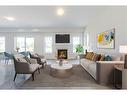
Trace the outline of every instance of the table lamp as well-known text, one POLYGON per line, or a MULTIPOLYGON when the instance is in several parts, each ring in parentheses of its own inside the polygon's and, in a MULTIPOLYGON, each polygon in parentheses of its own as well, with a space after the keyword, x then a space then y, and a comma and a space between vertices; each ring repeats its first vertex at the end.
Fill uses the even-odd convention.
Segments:
POLYGON ((127 69, 127 45, 124 45, 119 47, 119 52, 125 54, 124 57, 124 68, 127 69))

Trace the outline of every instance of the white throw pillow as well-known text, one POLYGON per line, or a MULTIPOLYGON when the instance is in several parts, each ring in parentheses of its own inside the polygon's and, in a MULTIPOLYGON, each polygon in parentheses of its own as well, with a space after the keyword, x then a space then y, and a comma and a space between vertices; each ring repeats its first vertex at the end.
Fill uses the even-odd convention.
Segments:
POLYGON ((17 58, 21 61, 19 62, 23 62, 27 63, 27 61, 23 58, 17 58))

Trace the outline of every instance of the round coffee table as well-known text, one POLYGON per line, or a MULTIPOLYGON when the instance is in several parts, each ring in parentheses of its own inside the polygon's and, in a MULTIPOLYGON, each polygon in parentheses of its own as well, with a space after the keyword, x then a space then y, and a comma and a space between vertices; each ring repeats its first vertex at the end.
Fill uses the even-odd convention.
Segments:
POLYGON ((69 77, 72 73, 72 66, 73 68, 72 64, 67 63, 69 64, 63 64, 61 67, 60 65, 55 63, 56 64, 51 64, 50 68, 51 66, 50 72, 52 76, 62 78, 69 77))

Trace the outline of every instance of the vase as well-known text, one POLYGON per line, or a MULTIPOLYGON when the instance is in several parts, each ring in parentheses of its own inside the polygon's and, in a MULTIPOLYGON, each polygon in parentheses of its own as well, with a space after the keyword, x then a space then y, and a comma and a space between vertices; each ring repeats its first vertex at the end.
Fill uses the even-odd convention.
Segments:
POLYGON ((61 58, 59 61, 59 65, 62 66, 63 64, 63 60, 61 58))

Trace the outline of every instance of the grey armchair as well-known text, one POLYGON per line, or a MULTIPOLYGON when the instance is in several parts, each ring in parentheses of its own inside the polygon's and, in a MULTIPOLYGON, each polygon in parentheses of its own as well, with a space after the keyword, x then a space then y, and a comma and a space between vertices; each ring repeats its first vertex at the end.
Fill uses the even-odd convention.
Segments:
POLYGON ((35 59, 36 59, 38 64, 42 65, 43 70, 44 68, 45 63, 46 65, 46 58, 44 56, 37 54, 38 53, 33 54, 29 52, 30 58, 35 59))
POLYGON ((14 59, 14 63, 15 73, 14 80, 12 81, 15 81, 17 74, 32 74, 32 80, 34 80, 34 74, 38 69, 39 74, 40 72, 39 70, 40 66, 39 64, 31 64, 26 61, 24 61, 26 60, 22 58, 24 57, 20 58, 22 57, 17 56, 19 57, 14 56, 13 59, 14 59), (21 61, 21 59, 25 60, 23 61, 21 61))

